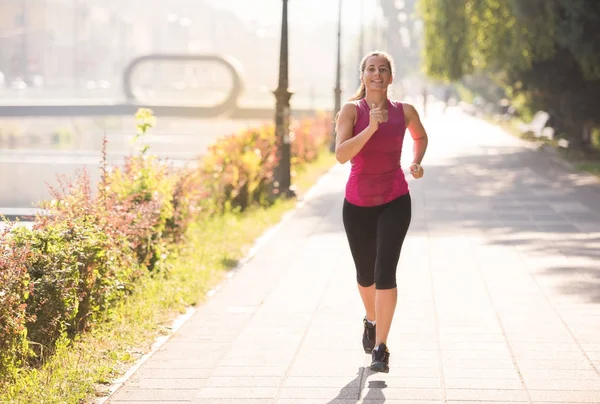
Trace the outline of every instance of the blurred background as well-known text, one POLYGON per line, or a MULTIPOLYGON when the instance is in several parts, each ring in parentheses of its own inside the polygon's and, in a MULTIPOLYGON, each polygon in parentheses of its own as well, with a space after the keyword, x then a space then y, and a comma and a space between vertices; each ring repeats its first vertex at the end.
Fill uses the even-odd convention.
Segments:
MULTIPOLYGON (((146 106, 199 107, 197 118, 193 110, 184 117, 157 111, 158 123, 148 139, 154 153, 184 162, 201 155, 215 138, 266 121, 273 121, 275 101, 273 93, 278 83, 282 14, 282 0, 127 0, 1 0, 0 5, 0 208, 29 208, 36 201, 47 196, 47 183, 55 183, 56 174, 73 175, 76 169, 85 166, 94 175, 104 134, 108 139, 109 161, 118 162, 130 149, 129 141, 136 131, 132 110, 120 108, 129 103, 146 106), (154 54, 222 55, 235 66, 242 82, 242 93, 234 103, 244 112, 234 117, 201 113, 225 100, 234 88, 234 77, 223 65, 213 61, 150 61, 137 65, 130 77, 133 100, 129 99, 124 87, 124 73, 135 58, 154 54)), ((340 32, 340 85, 342 101, 352 95, 358 86, 358 65, 363 54, 374 49, 389 51, 395 57, 398 77, 393 90, 393 97, 401 98, 412 92, 420 95, 424 79, 420 67, 422 24, 416 12, 416 1, 364 0, 294 0, 289 2, 289 77, 293 113, 309 114, 333 109, 337 75, 338 23, 340 32)))
MULTIPOLYGON (((167 2, 159 0, 142 1, 88 0, 3 0, 0 6, 0 68, 2 78, 2 101, 64 101, 72 98, 109 102, 122 98, 121 84, 124 68, 137 56, 155 53, 215 53, 231 55, 239 61, 243 69, 245 82, 244 103, 270 106, 274 100, 271 92, 276 86, 281 26, 281 0, 174 0, 167 2)), ((415 14, 415 1, 345 0, 341 8, 344 91, 353 92, 357 79, 357 67, 361 54, 372 49, 392 49, 401 74, 419 70, 420 39, 423 26, 415 14)), ((337 25, 339 6, 338 0, 303 0, 289 2, 290 60, 290 81, 293 87, 295 105, 302 107, 331 108, 334 81, 337 25)), ((134 85, 143 100, 149 102, 162 101, 203 103, 212 100, 211 96, 227 91, 227 77, 219 76, 220 71, 209 65, 157 63, 145 67, 135 76, 134 85)))
MULTIPOLYGON (((130 150, 129 141, 135 132, 132 105, 174 107, 157 111, 159 120, 149 139, 153 152, 184 162, 201 155, 216 137, 267 121, 273 122, 281 40, 282 0, 0 0, 0 208, 26 208, 47 195, 45 182, 53 183, 56 173, 72 174, 77 167, 97 167, 103 135, 108 136, 109 158, 117 161, 130 150), (160 54, 224 56, 234 73, 218 60, 193 61, 153 60, 138 64, 129 76, 126 69, 139 57, 160 54), (233 104, 236 113, 211 113, 211 107, 233 104), (232 101, 227 99, 236 91, 236 73, 241 82, 241 94, 232 101)), ((335 90, 339 78, 342 103, 358 88, 358 66, 362 55, 376 48, 390 53, 396 62, 396 77, 390 96, 411 101, 425 114, 427 105, 457 106, 466 112, 513 125, 514 130, 588 153, 597 149, 600 142, 594 98, 600 90, 600 1, 524 0, 505 2, 498 0, 289 0, 289 77, 292 115, 335 110, 335 90)))

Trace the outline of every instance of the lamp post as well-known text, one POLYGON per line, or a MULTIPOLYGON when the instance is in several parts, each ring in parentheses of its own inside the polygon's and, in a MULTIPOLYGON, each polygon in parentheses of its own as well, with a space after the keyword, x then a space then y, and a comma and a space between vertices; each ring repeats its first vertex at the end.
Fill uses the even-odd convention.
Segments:
POLYGON ((278 163, 274 173, 275 179, 274 190, 275 196, 281 196, 294 197, 295 193, 291 188, 291 148, 289 132, 290 120, 290 99, 292 95, 288 87, 289 83, 288 76, 288 23, 287 19, 288 11, 288 0, 282 0, 283 5, 282 12, 281 38, 280 51, 279 76, 278 86, 274 93, 276 100, 275 125, 275 133, 278 144, 278 163))
MULTIPOLYGON (((341 108, 341 86, 340 82, 341 76, 341 9, 342 0, 339 0, 338 5, 338 16, 337 39, 337 51, 336 74, 336 86, 334 90, 334 101, 335 99, 333 115, 335 117, 341 108)), ((330 151, 335 153, 335 138, 336 134, 335 129, 335 122, 332 129, 332 137, 330 145, 330 151)))

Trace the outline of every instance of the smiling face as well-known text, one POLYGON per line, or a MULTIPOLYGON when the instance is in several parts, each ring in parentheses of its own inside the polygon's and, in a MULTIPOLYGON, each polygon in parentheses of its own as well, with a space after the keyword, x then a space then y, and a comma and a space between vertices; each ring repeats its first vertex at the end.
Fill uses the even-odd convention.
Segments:
POLYGON ((367 90, 373 91, 385 91, 390 83, 391 84, 393 80, 391 68, 390 64, 387 58, 384 56, 375 55, 366 59, 364 69, 362 75, 362 80, 367 90))

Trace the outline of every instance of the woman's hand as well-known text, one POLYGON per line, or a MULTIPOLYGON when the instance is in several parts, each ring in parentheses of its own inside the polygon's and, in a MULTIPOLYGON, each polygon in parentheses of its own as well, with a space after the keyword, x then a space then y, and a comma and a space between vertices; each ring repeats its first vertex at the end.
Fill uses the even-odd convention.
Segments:
POLYGON ((372 104, 372 108, 370 110, 370 115, 369 127, 373 128, 374 130, 378 130, 379 123, 386 122, 387 120, 387 115, 388 111, 381 108, 376 107, 376 104, 372 104))
POLYGON ((422 178, 424 174, 424 171, 421 165, 417 163, 413 163, 410 167, 410 171, 414 178, 417 179, 422 178))

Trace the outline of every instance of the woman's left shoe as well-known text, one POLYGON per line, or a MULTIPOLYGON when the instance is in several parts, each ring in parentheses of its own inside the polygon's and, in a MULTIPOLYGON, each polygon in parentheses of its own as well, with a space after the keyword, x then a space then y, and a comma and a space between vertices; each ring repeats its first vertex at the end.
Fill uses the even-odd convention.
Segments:
POLYGON ((370 367, 371 371, 378 372, 389 373, 389 360, 390 354, 388 349, 386 345, 383 343, 376 348, 372 350, 372 363, 370 367))

